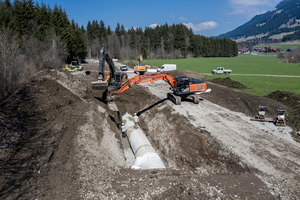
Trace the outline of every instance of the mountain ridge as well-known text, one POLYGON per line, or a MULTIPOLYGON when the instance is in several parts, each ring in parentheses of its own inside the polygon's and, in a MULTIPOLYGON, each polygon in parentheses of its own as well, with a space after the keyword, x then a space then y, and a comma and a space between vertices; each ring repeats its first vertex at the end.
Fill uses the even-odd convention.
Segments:
POLYGON ((266 12, 266 13, 254 16, 251 20, 233 30, 218 36, 220 38, 230 38, 234 40, 243 40, 260 38, 271 39, 276 39, 277 34, 281 40, 285 34, 294 34, 295 31, 300 30, 300 0, 283 0, 271 11, 266 12))

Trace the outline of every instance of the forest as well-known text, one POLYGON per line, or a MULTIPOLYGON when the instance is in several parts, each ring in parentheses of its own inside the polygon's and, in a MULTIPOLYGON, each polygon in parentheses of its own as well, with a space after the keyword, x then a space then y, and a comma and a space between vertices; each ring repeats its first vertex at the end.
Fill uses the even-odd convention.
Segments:
POLYGON ((230 57, 237 56, 238 51, 236 42, 226 38, 213 38, 194 34, 193 31, 182 24, 174 24, 170 26, 167 24, 153 28, 148 27, 142 28, 131 28, 127 30, 123 25, 117 24, 113 31, 108 24, 107 28, 102 20, 98 22, 97 20, 89 21, 86 27, 78 25, 74 20, 70 20, 65 10, 56 4, 53 9, 43 3, 41 4, 36 3, 32 0, 16 0, 12 2, 9 0, 0 0, 0 49, 1 53, 0 72, 0 99, 12 92, 32 75, 38 71, 45 69, 59 69, 72 60, 82 61, 87 57, 98 58, 101 47, 105 47, 110 56, 121 60, 130 59, 136 59, 138 55, 142 55, 146 59, 175 59, 195 57, 230 57))
POLYGON ((188 29, 184 24, 174 24, 170 26, 166 23, 165 25, 154 27, 156 28, 145 27, 145 30, 139 27, 126 30, 123 25, 118 24, 113 32, 109 25, 106 29, 104 22, 102 20, 98 23, 96 19, 91 23, 89 20, 86 30, 86 34, 88 57, 97 57, 102 46, 105 47, 112 57, 120 59, 136 59, 137 56, 141 54, 145 59, 175 59, 195 57, 230 57, 237 56, 238 51, 236 42, 226 38, 215 38, 196 35, 193 33, 192 29, 188 29))

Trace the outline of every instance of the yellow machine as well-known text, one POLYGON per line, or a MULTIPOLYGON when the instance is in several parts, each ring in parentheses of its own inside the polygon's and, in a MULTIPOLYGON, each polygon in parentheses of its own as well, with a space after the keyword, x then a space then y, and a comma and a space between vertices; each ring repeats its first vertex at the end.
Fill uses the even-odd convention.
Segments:
POLYGON ((138 63, 135 63, 134 66, 134 72, 136 73, 140 73, 138 74, 143 75, 146 71, 147 73, 147 69, 150 68, 150 65, 146 65, 142 63, 142 56, 140 56, 142 55, 138 56, 137 61, 138 59, 138 63))
POLYGON ((64 68, 64 70, 69 72, 82 71, 83 69, 83 67, 78 64, 77 61, 72 61, 71 64, 66 64, 64 68))

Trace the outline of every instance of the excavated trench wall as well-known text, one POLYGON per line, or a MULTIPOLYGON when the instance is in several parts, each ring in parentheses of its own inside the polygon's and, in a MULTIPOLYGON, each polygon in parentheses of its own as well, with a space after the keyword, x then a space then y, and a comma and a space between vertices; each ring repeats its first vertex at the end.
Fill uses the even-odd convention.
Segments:
POLYGON ((220 145, 208 132, 195 127, 189 123, 188 119, 174 111, 168 104, 173 104, 169 100, 157 98, 150 94, 141 86, 137 86, 119 95, 115 102, 122 114, 127 112, 132 114, 136 113, 139 115, 140 125, 150 142, 156 150, 167 168, 173 168, 177 169, 188 168, 200 170, 201 172, 210 174, 221 173, 227 173, 232 174, 239 173, 243 173, 250 170, 242 166, 239 160, 236 156, 225 151, 220 145))

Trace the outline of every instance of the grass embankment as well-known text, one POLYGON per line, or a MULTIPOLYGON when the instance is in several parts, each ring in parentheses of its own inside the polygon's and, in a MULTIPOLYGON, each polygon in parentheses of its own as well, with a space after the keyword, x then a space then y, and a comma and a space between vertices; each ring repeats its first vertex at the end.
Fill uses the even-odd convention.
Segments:
MULTIPOLYGON (((261 54, 257 55, 239 55, 238 57, 228 58, 195 58, 172 60, 144 60, 144 63, 156 66, 160 66, 163 64, 176 64, 178 70, 189 70, 201 73, 207 73, 211 74, 212 69, 222 66, 226 69, 231 69, 233 74, 241 74, 241 76, 235 75, 228 75, 232 80, 237 81, 248 87, 244 92, 256 95, 263 96, 267 95, 276 90, 294 92, 292 93, 300 94, 300 78, 273 77, 255 76, 248 76, 245 74, 256 74, 281 75, 300 76, 300 65, 293 63, 280 63, 279 60, 275 54, 261 54)), ((205 80, 210 80, 217 77, 224 78, 228 76, 222 75, 208 75, 205 80)))

